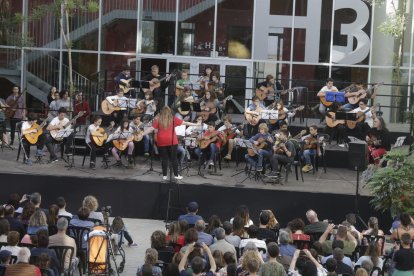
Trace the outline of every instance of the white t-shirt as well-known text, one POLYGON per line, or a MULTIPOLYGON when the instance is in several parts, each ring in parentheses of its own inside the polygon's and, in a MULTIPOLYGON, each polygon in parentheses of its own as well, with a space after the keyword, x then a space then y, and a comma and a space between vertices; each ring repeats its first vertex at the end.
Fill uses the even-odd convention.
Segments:
POLYGON ((322 87, 322 89, 321 87, 320 92, 338 92, 338 91, 337 87, 333 86, 330 88, 329 88, 326 86, 322 87))
POLYGON ((373 123, 372 112, 371 112, 369 107, 367 107, 363 110, 362 111, 360 107, 356 108, 349 112, 353 113, 357 113, 361 111, 363 112, 367 112, 365 114, 365 120, 364 122, 368 124, 371 128, 373 127, 373 123))
POLYGON ((28 121, 24 121, 21 128, 22 133, 26 130, 32 127, 32 125, 30 125, 28 121))
POLYGON ((117 106, 121 108, 121 109, 125 108, 126 109, 128 105, 128 100, 125 96, 121 97, 120 97, 117 95, 113 96, 110 96, 106 97, 106 101, 107 99, 109 103, 114 104, 115 99, 117 102, 117 106))
MULTIPOLYGON (((228 128, 224 125, 222 126, 218 129, 219 132, 223 132, 228 128)), ((233 131, 238 135, 241 133, 239 129, 237 128, 233 131)), ((232 128, 235 126, 230 127, 232 128)))
POLYGON ((63 120, 59 120, 59 119, 60 118, 57 117, 53 118, 51 122, 50 121, 49 125, 54 126, 62 125, 62 126, 66 125, 69 121, 69 119, 65 117, 63 120))
POLYGON ((203 125, 201 126, 191 126, 187 127, 186 132, 185 131, 186 135, 186 136, 190 136, 192 133, 197 132, 198 132, 199 135, 203 132, 207 130, 208 128, 207 124, 203 123, 203 125))
POLYGON ((85 137, 85 141, 86 143, 90 143, 91 141, 91 133, 96 132, 100 127, 101 126, 96 126, 93 124, 92 124, 88 127, 85 137))

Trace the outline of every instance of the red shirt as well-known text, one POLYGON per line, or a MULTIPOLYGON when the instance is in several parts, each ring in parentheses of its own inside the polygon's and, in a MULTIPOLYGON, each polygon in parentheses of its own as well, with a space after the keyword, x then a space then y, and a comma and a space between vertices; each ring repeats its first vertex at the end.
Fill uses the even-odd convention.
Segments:
POLYGON ((158 129, 157 138, 157 145, 160 146, 167 146, 176 145, 178 144, 178 140, 175 131, 175 127, 180 126, 182 123, 184 121, 174 116, 173 123, 168 128, 164 129, 159 126, 159 124, 158 119, 154 120, 153 124, 153 128, 158 129), (173 140, 171 136, 171 135, 173 135, 173 140), (173 126, 174 124, 174 128, 173 130, 173 126))
POLYGON ((220 149, 222 144, 223 136, 222 134, 217 131, 212 132, 214 133, 210 133, 210 131, 209 131, 208 130, 203 133, 203 137, 204 137, 217 134, 217 138, 219 138, 213 143, 215 143, 218 149, 220 149))

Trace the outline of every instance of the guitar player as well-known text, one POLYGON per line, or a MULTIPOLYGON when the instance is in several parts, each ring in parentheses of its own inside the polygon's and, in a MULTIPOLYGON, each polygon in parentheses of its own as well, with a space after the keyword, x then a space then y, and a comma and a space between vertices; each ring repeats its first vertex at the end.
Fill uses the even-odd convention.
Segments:
MULTIPOLYGON (((58 116, 52 119, 52 120, 49 124, 46 129, 49 131, 58 130, 62 130, 63 126, 69 123, 69 119, 66 117, 67 111, 64 107, 60 107, 58 111, 58 116)), ((56 140, 49 134, 46 139, 46 146, 50 154, 50 162, 54 162, 58 161, 58 159, 55 152, 54 146, 58 141, 56 140)), ((72 132, 69 136, 64 138, 63 141, 65 149, 65 154, 68 156, 72 155, 71 151, 70 150, 74 136, 74 132, 72 132)))
POLYGON ((200 145, 196 148, 194 152, 200 159, 202 155, 205 155, 205 161, 208 158, 207 164, 210 166, 214 166, 214 160, 216 152, 221 148, 223 138, 222 134, 215 130, 215 124, 212 120, 207 124, 208 126, 208 130, 203 133, 201 139, 200 137, 200 141, 205 140, 211 141, 209 145, 203 150, 200 145))
MULTIPOLYGON (((273 75, 269 74, 268 76, 267 74, 265 81, 258 83, 256 86, 257 89, 263 90, 271 88, 273 90, 279 91, 284 89, 283 88, 280 82, 276 81, 273 75)), ((268 104, 267 102, 266 105, 270 104, 271 99, 268 104)))
POLYGON ((303 147, 303 149, 302 158, 305 164, 303 168, 302 167, 302 171, 306 173, 314 169, 312 165, 310 155, 316 156, 315 155, 321 156, 321 150, 320 145, 318 139, 318 129, 316 125, 311 125, 309 128, 309 134, 305 136, 304 136, 300 139, 305 143, 303 147))
MULTIPOLYGON (((322 87, 318 93, 317 94, 318 97, 325 97, 325 92, 329 92, 327 91, 334 92, 338 92, 338 89, 333 85, 334 81, 332 78, 328 78, 326 81, 326 85, 322 87)), ((319 113, 323 116, 325 116, 327 107, 321 101, 319 105, 319 113)))
POLYGON ((261 144, 265 143, 263 147, 259 149, 257 149, 257 160, 255 160, 255 156, 251 156, 248 154, 245 155, 246 162, 251 164, 252 165, 256 165, 256 171, 261 172, 263 169, 263 161, 265 158, 269 158, 271 154, 271 145, 273 142, 273 140, 271 136, 268 132, 269 131, 268 127, 266 123, 261 123, 258 128, 259 128, 259 133, 258 133, 249 139, 249 140, 253 145, 253 147, 257 147, 261 144))
MULTIPOLYGON (((37 131, 36 129, 31 129, 37 121, 36 116, 35 114, 31 112, 28 115, 27 121, 26 121, 22 123, 21 132, 23 137, 22 138, 22 142, 24 149, 25 153, 24 158, 24 163, 30 165, 33 163, 30 159, 30 146, 32 145, 25 137, 26 134, 38 132, 37 131)), ((42 156, 44 155, 43 150, 45 143, 46 137, 44 133, 42 133, 38 138, 37 142, 34 144, 37 148, 36 152, 36 156, 42 156)))
MULTIPOLYGON (((122 68, 122 72, 119 73, 114 79, 116 86, 116 90, 117 92, 118 88, 125 88, 125 87, 130 80, 132 80, 132 77, 130 72, 130 68, 129 66, 125 64, 122 68)), ((129 89, 129 95, 127 95, 131 98, 136 98, 136 93, 135 89, 129 89)))
MULTIPOLYGON (((374 85, 371 89, 365 89, 364 86, 363 82, 360 80, 355 83, 354 88, 352 91, 346 91, 345 96, 348 100, 349 101, 349 98, 354 97, 370 99, 374 99, 376 97, 377 89, 378 85, 374 85)), ((358 108, 358 101, 354 104, 353 104, 349 102, 346 104, 342 106, 342 110, 349 111, 358 108)))
POLYGON ((12 89, 12 94, 6 98, 6 103, 10 108, 5 110, 6 116, 10 121, 10 130, 11 128, 10 137, 10 145, 13 145, 15 136, 16 124, 24 119, 26 114, 26 110, 25 101, 23 96, 20 92, 20 87, 18 86, 13 86, 12 89))
POLYGON ((118 88, 117 90, 117 94, 113 96, 109 96, 105 98, 108 102, 116 107, 120 107, 121 109, 117 111, 114 111, 112 114, 114 120, 118 125, 122 120, 122 119, 127 117, 128 115, 128 108, 127 110, 128 104, 128 100, 124 95, 124 93, 122 89, 118 88))
POLYGON ((358 104, 359 106, 351 111, 350 112, 350 113, 354 113, 363 112, 365 117, 364 121, 362 122, 358 122, 356 125, 355 129, 353 130, 348 129, 348 133, 352 136, 354 136, 362 140, 364 139, 367 133, 373 126, 373 119, 375 119, 375 114, 371 113, 370 107, 367 106, 368 100, 365 98, 360 100, 358 104), (355 131, 355 135, 350 134, 355 131))
MULTIPOLYGON (((160 83, 160 87, 155 88, 152 92, 153 99, 157 102, 157 110, 161 110, 164 105, 165 89, 168 87, 170 78, 164 76, 159 73, 159 66, 154 64, 151 68, 151 73, 146 75, 142 79, 142 81, 146 81, 150 82, 150 86, 155 84, 154 82, 158 81, 160 83), (161 79, 165 79, 161 81, 160 81, 161 79)), ((174 96, 173 94, 168 96, 168 106, 172 106, 174 100, 174 96)))

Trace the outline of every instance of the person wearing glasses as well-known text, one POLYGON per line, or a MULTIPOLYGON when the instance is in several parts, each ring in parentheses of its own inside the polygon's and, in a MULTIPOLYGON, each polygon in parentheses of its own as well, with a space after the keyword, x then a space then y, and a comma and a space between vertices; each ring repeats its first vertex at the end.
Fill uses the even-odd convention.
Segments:
POLYGON ((371 108, 367 105, 368 101, 368 99, 364 98, 365 99, 361 99, 358 103, 358 107, 349 112, 352 113, 356 113, 360 115, 358 116, 365 116, 364 121, 360 122, 358 122, 355 128, 355 135, 352 135, 360 139, 364 139, 367 133, 373 126, 373 119, 375 119, 375 113, 371 111, 371 108))

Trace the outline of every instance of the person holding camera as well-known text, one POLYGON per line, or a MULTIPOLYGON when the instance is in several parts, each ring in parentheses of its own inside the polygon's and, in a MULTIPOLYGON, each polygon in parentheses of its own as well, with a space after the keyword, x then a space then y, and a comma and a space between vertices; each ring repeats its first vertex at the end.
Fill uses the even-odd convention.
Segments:
POLYGON ((352 255, 357 245, 357 241, 348 228, 342 225, 337 226, 334 224, 329 224, 322 236, 319 238, 319 242, 322 243, 322 247, 324 254, 331 254, 332 252, 332 240, 327 240, 328 235, 330 234, 334 234, 332 230, 337 229, 337 231, 335 235, 335 240, 341 240, 344 242, 344 246, 343 251, 345 255, 352 255))
MULTIPOLYGON (((214 276, 216 269, 216 264, 211 252, 209 248, 205 243, 201 243, 201 245, 198 245, 194 242, 189 244, 180 262, 178 267, 180 272, 180 276, 187 276, 192 275, 186 270, 186 266, 189 254, 194 250, 201 247, 208 256, 210 266, 210 270, 203 276, 214 276)), ((193 257, 190 263, 192 271, 193 276, 201 276, 204 269, 205 260, 201 257, 197 255, 197 256, 193 257)))

